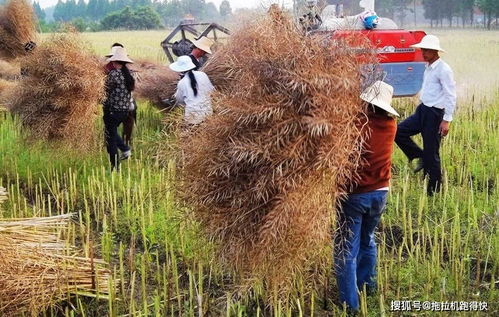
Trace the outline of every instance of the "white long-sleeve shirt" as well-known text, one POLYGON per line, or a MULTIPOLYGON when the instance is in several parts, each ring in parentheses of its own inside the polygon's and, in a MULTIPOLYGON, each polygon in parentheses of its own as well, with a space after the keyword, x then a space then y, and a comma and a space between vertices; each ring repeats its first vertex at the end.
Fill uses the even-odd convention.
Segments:
POLYGON ((206 116, 212 113, 212 108, 210 98, 210 93, 215 89, 207 75, 203 72, 197 71, 192 71, 197 81, 197 87, 198 93, 196 97, 192 88, 190 79, 188 75, 186 75, 178 82, 175 96, 178 103, 185 105, 185 113, 184 118, 187 123, 192 124, 198 124, 204 120, 206 116))
POLYGON ((438 59, 430 65, 428 65, 424 73, 424 78, 420 97, 420 101, 426 106, 444 109, 444 115, 443 120, 451 122, 456 105, 456 84, 454 80, 453 72, 449 65, 440 59, 438 59))

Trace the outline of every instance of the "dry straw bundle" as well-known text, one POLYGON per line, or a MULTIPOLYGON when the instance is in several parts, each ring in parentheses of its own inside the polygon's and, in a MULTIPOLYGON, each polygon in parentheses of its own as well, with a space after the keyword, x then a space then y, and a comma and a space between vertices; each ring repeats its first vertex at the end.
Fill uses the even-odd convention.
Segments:
POLYGON ((68 243, 60 238, 59 232, 68 226, 70 219, 70 214, 47 218, 15 219, 0 221, 0 314, 7 316, 16 315, 26 311, 34 317, 59 301, 66 299, 70 294, 93 294, 97 293, 108 294, 109 288, 110 271, 106 269, 103 261, 95 259, 79 257, 75 255, 67 255, 68 251, 73 253, 74 248, 68 247, 68 243))
POLYGON ((17 57, 26 55, 27 52, 25 48, 26 44, 36 40, 35 16, 31 4, 26 0, 10 0, 6 5, 0 7, 0 57, 7 59, 13 59, 17 57))
POLYGON ((26 73, 19 82, 14 91, 10 93, 6 105, 12 112, 18 114, 24 127, 28 128, 33 139, 61 140, 82 148, 89 148, 95 136, 95 129, 94 125, 97 114, 97 105, 102 100, 104 93, 104 74, 98 60, 86 50, 87 45, 76 33, 54 35, 37 47, 33 53, 25 57, 21 63, 26 73))
POLYGON ((13 80, 19 78, 21 70, 18 64, 9 62, 2 60, 0 60, 0 79, 13 80))
POLYGON ((7 101, 5 100, 10 99, 8 96, 12 91, 16 85, 17 82, 16 81, 12 81, 6 80, 0 78, 0 105, 2 105, 7 101))
POLYGON ((270 290, 287 290, 295 277, 302 276, 324 253, 324 247, 330 244, 334 200, 342 195, 341 185, 350 182, 359 159, 361 138, 357 122, 363 108, 359 98, 361 79, 359 62, 352 50, 322 37, 304 36, 280 11, 274 11, 267 17, 234 34, 226 47, 215 53, 205 68, 218 90, 213 99, 215 114, 181 141, 184 153, 182 191, 186 201, 193 207, 194 215, 207 235, 218 247, 220 261, 247 279, 263 279, 270 290))
POLYGON ((174 94, 176 89, 176 85, 179 79, 179 75, 166 66, 147 61, 137 61, 130 67, 137 75, 137 83, 134 95, 141 99, 148 100, 154 105, 160 109, 171 108, 173 105, 167 101, 170 100, 174 94))
POLYGON ((0 112, 6 111, 5 105, 8 99, 9 101, 10 97, 10 93, 14 90, 15 85, 16 87, 16 82, 14 81, 8 81, 0 78, 0 112))

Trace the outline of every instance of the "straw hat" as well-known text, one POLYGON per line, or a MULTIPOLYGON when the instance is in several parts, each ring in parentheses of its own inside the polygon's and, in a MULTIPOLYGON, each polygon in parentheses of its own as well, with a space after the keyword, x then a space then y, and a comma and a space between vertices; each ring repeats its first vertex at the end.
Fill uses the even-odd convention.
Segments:
POLYGON ((446 52, 441 48, 439 38, 433 35, 426 35, 422 38, 421 42, 410 46, 414 48, 426 49, 435 50, 443 52, 446 52))
POLYGON ((192 42, 195 47, 204 51, 209 54, 212 54, 211 47, 214 43, 214 41, 204 36, 197 40, 193 40, 192 42))
POLYGON ((361 99, 378 107, 396 116, 400 116, 397 112, 391 105, 392 98, 393 94, 393 87, 385 82, 380 81, 376 81, 373 85, 364 90, 360 97, 361 99))
POLYGON ((128 56, 125 49, 121 47, 114 47, 114 53, 111 57, 107 59, 107 62, 113 62, 113 61, 117 62, 134 63, 128 56))
POLYGON ((193 69, 197 66, 194 64, 189 56, 183 55, 185 56, 180 56, 177 60, 177 61, 169 65, 170 69, 171 69, 176 72, 185 72, 193 69))
POLYGON ((116 51, 116 48, 120 46, 113 46, 111 49, 110 53, 104 56, 108 58, 114 55, 116 51))

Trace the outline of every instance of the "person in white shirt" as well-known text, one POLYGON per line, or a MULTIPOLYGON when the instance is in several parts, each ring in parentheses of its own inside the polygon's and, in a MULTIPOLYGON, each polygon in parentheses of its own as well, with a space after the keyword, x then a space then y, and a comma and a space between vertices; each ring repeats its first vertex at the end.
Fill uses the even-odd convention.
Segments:
POLYGON ((181 73, 183 77, 178 83, 175 95, 176 101, 180 104, 185 105, 185 113, 184 118, 187 124, 196 125, 200 123, 209 115, 213 112, 212 109, 210 97, 210 93, 215 89, 207 75, 203 72, 194 70, 196 67, 189 56, 180 56, 177 61, 169 66, 171 70, 181 73))
POLYGON ((441 166, 439 152, 441 137, 447 136, 456 105, 456 88, 452 69, 439 57, 439 52, 444 52, 437 37, 433 35, 426 35, 421 42, 411 46, 422 50, 423 59, 428 63, 424 76, 420 99, 421 104, 417 107, 416 112, 398 125, 397 133, 395 141, 410 161, 418 158, 418 163, 414 171, 424 170, 424 175, 428 177, 428 183, 427 192, 430 196, 439 191, 442 180, 441 166), (413 142, 411 136, 421 133, 423 140, 423 150, 413 142))

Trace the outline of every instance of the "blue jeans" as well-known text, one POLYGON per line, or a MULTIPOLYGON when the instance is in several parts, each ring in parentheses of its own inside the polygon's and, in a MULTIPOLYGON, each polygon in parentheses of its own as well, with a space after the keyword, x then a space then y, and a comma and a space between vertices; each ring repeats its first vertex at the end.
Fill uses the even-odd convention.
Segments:
POLYGON ((341 303, 345 303, 349 309, 355 310, 359 310, 359 301, 358 290, 362 290, 365 284, 368 289, 376 289, 376 270, 377 250, 374 237, 374 233, 380 219, 381 215, 385 208, 387 199, 387 191, 372 191, 365 193, 348 195, 347 200, 342 203, 339 213, 339 228, 335 238, 335 261, 336 277, 339 290, 339 295, 341 303))

